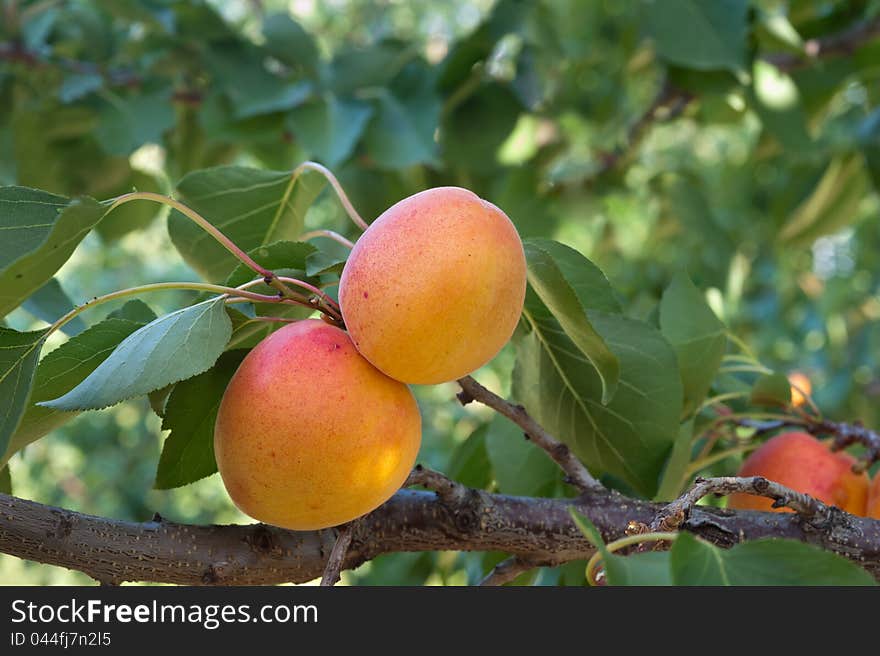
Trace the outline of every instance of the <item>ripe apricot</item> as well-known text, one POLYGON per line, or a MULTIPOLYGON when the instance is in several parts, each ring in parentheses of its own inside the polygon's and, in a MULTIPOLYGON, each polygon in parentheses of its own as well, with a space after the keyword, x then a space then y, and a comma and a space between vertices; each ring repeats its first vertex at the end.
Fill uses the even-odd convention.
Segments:
POLYGON ((339 525, 369 512, 385 502, 403 484, 418 454, 421 436, 421 421, 416 401, 407 386, 384 375, 359 354, 346 333, 319 320, 305 320, 285 326, 258 344, 244 359, 229 384, 222 399, 215 426, 214 447, 219 470, 230 497, 243 512, 262 522, 290 529, 309 530, 339 525))
POLYGON ((791 385, 791 405, 794 407, 799 407, 803 405, 812 391, 811 382, 807 376, 801 372, 795 371, 788 375, 788 380, 791 385))
MULTIPOLYGON (((761 476, 795 490, 812 496, 827 504, 836 506, 852 514, 864 516, 868 489, 868 475, 854 473, 852 469, 855 459, 845 453, 833 452, 824 444, 808 433, 793 431, 780 434, 767 441, 746 459, 739 472, 738 476, 761 476)), ((788 511, 788 508, 771 509, 772 501, 766 498, 744 494, 734 494, 729 497, 728 507, 738 509, 788 511)))
POLYGON ((865 516, 880 520, 880 473, 877 473, 874 477, 869 488, 868 497, 865 516))
POLYGON ((500 209, 467 190, 454 187, 441 187, 423 191, 398 202, 379 216, 358 240, 344 268, 338 290, 344 321, 358 350, 379 369, 396 380, 416 384, 434 384, 454 380, 472 372, 491 360, 510 338, 521 315, 526 287, 526 265, 522 243, 512 222, 500 209))

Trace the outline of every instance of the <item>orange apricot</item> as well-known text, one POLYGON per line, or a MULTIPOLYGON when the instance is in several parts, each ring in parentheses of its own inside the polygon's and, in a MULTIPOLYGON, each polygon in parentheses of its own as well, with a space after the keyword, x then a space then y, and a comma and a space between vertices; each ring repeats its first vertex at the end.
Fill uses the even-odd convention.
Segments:
POLYGON ((454 380, 474 371, 492 359, 509 340, 521 315, 526 287, 526 264, 522 243, 512 222, 500 209, 467 190, 452 186, 426 190, 398 202, 377 218, 356 243, 342 273, 338 294, 345 324, 358 350, 376 367, 394 379, 413 384, 434 384, 454 380))
MULTIPOLYGON (((739 471, 738 476, 761 476, 795 490, 812 496, 827 504, 836 506, 852 514, 864 516, 868 491, 868 478, 866 474, 856 474, 851 470, 856 459, 845 453, 832 451, 824 444, 808 433, 793 431, 776 435, 748 456, 739 471)), ((789 511, 787 508, 771 508, 772 500, 763 497, 736 493, 728 498, 728 507, 738 509, 789 511)))
POLYGON ((407 386, 384 375, 359 354, 346 333, 319 320, 305 320, 285 326, 258 344, 244 359, 228 385, 219 407, 214 436, 215 455, 223 483, 236 506, 253 518, 272 525, 297 530, 319 529, 339 525, 368 513, 386 501, 404 483, 416 459, 421 439, 421 421, 416 401, 407 386))
POLYGON ((799 407, 806 403, 807 397, 812 393, 811 381, 803 372, 795 371, 788 375, 788 380, 791 385, 791 405, 794 407, 799 407))

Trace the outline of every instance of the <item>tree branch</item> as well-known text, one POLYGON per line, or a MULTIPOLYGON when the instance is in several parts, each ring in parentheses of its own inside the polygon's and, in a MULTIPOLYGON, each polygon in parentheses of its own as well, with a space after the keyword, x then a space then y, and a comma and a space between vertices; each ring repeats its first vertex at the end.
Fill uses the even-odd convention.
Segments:
POLYGON ((863 46, 880 36, 880 17, 857 23, 839 32, 819 38, 813 38, 804 43, 804 55, 797 53, 793 54, 787 53, 765 55, 763 59, 783 72, 790 72, 807 67, 820 58, 851 55, 863 46))
POLYGON ((828 522, 830 517, 830 507, 817 499, 789 488, 760 476, 752 477, 733 477, 697 478, 692 488, 661 510, 650 524, 649 530, 653 532, 665 532, 677 530, 700 500, 709 494, 726 495, 741 493, 765 497, 774 500, 773 507, 788 507, 798 513, 804 521, 815 526, 821 526, 828 522))
POLYGON ((567 446, 553 437, 529 415, 523 406, 510 403, 481 385, 469 375, 458 380, 462 390, 458 397, 460 402, 465 405, 473 401, 477 401, 495 410, 512 421, 524 431, 527 438, 545 451, 560 467, 565 472, 568 482, 583 491, 602 489, 601 485, 567 446))
MULTIPOLYGON (((294 532, 263 525, 207 526, 182 525, 164 520, 135 523, 90 516, 0 494, 0 553, 77 570, 105 583, 144 581, 184 584, 253 585, 311 581, 321 576, 336 539, 336 530, 294 532)), ((504 496, 468 488, 467 500, 453 513, 434 492, 403 491, 358 522, 340 569, 351 569, 381 554, 399 552, 446 551, 502 551, 534 562, 559 564, 592 556, 594 548, 574 525, 568 512, 571 505, 594 522, 607 543, 625 536, 629 522, 650 524, 664 506, 623 496, 603 489, 591 490, 574 499, 545 499, 504 496)), ((810 524, 794 513, 768 513, 722 510, 695 505, 680 528, 726 548, 747 540, 772 537, 800 540, 849 557, 880 579, 880 521, 851 516, 836 508, 829 508, 829 519, 823 527, 810 524)))

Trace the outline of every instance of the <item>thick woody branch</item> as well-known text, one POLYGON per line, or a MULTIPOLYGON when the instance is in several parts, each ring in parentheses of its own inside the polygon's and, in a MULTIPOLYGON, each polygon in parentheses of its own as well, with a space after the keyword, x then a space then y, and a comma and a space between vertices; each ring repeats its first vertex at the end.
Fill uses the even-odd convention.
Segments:
POLYGON ((667 532, 677 530, 687 518, 693 509, 701 499, 711 494, 726 496, 735 493, 743 493, 773 499, 773 508, 788 507, 798 513, 804 521, 814 526, 825 525, 829 520, 831 512, 830 508, 820 501, 808 495, 796 491, 760 476, 752 477, 733 477, 697 478, 692 488, 660 511, 649 526, 651 531, 667 532))
MULTIPOLYGON (((338 535, 336 530, 294 532, 263 525, 205 526, 182 525, 164 520, 135 523, 90 516, 0 494, 0 553, 81 571, 108 585, 125 581, 146 581, 185 584, 254 585, 311 581, 321 576, 338 535)), ((436 551, 501 551, 533 562, 558 564, 591 557, 595 550, 573 523, 568 508, 573 507, 592 520, 607 543, 625 536, 630 521, 649 525, 664 506, 630 498, 605 490, 591 490, 574 499, 545 499, 504 496, 468 489, 467 499, 453 511, 433 492, 401 491, 380 508, 361 519, 355 527, 341 569, 351 569, 384 553, 436 551)), ((804 521, 798 514, 724 510, 695 506, 680 527, 724 548, 748 540, 771 537, 800 540, 849 557, 880 578, 880 521, 851 516, 836 508, 829 508, 828 521, 821 527, 804 521)))
POLYGON ((510 403, 481 385, 471 377, 467 376, 458 380, 462 390, 458 397, 463 406, 473 401, 477 401, 495 410, 512 421, 523 430, 527 438, 548 453, 566 474, 568 482, 583 491, 601 489, 601 485, 589 472, 586 467, 574 454, 569 447, 552 436, 529 415, 523 406, 510 403))

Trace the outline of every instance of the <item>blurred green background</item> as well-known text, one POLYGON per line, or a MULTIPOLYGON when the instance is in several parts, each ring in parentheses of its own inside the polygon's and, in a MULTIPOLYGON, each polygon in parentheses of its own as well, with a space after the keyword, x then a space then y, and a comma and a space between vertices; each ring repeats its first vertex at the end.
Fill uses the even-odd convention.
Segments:
MULTIPOLYGON (((880 2, 815 0, 521 1, 193 0, 0 1, 0 184, 23 184, 63 194, 108 198, 133 189, 169 191, 186 172, 229 162, 287 171, 306 158, 320 161, 336 171, 360 212, 370 220, 394 202, 426 186, 465 185, 506 210, 523 236, 549 236, 575 247, 604 269, 632 316, 649 317, 672 274, 685 268, 718 314, 771 368, 808 374, 817 403, 829 417, 879 425, 877 361, 880 274, 877 186, 880 182, 880 28, 880 2)), ((156 511, 175 521, 201 523, 249 522, 231 505, 217 475, 177 490, 152 490, 162 439, 159 420, 142 399, 79 418, 13 457, 10 466, 15 494, 42 502, 117 519, 146 520, 156 511)), ((454 385, 417 389, 426 427, 421 461, 470 483, 514 493, 561 494, 559 476, 528 451, 499 452, 485 425, 492 415, 454 403, 454 385)), ((138 283, 197 278, 171 247, 162 212, 141 203, 116 212, 85 240, 57 278, 74 302, 138 283)), ((343 577, 346 582, 370 584, 462 584, 479 579, 497 556, 445 553, 384 556, 343 577)), ((0 584, 90 583, 85 576, 0 555, 0 584)), ((306 221, 355 236, 334 196, 324 191, 306 221)), ((506 391, 513 354, 505 352, 479 374, 486 385, 506 391)), ((539 571, 537 583, 581 582, 582 563, 539 571)), ((179 307, 186 295, 153 295, 145 299, 157 313, 179 307)), ((17 330, 44 323, 21 308, 6 319, 17 330)), ((85 317, 94 322, 113 308, 109 306, 85 317)))

